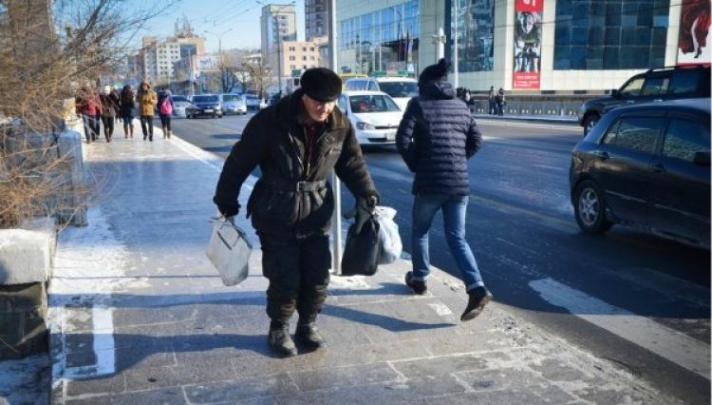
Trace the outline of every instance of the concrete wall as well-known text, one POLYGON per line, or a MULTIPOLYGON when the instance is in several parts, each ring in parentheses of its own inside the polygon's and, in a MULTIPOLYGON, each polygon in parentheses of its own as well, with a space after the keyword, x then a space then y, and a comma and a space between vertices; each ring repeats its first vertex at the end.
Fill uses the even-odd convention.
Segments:
POLYGON ((0 359, 20 358, 31 354, 49 350, 46 322, 47 306, 47 284, 51 277, 56 246, 57 221, 83 227, 87 223, 86 210, 86 194, 80 132, 71 127, 77 124, 74 120, 68 123, 70 128, 59 136, 57 145, 59 156, 64 158, 63 164, 59 165, 56 173, 51 173, 63 184, 72 184, 66 195, 57 195, 54 200, 46 204, 62 208, 56 218, 43 218, 26 221, 22 224, 20 229, 0 229, 0 344, 0 359))

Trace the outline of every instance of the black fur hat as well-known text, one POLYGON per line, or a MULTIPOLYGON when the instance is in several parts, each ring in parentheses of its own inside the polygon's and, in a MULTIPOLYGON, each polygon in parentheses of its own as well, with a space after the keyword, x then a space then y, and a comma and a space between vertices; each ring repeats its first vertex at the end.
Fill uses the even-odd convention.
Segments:
POLYGON ((319 67, 307 69, 301 76, 301 88, 307 96, 315 100, 323 102, 327 102, 336 100, 342 92, 342 82, 339 76, 334 72, 326 68, 319 67))
POLYGON ((440 80, 447 79, 448 72, 451 66, 449 62, 444 57, 435 64, 427 66, 421 73, 418 80, 418 84, 421 85, 430 81, 440 80))

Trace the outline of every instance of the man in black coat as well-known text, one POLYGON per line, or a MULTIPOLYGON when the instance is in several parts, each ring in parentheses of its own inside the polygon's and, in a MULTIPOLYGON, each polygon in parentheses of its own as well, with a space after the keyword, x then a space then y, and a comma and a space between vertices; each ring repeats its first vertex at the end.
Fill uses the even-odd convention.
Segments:
POLYGON ((460 318, 462 322, 476 318, 492 298, 483 281, 474 256, 465 238, 465 223, 470 191, 467 160, 480 150, 482 137, 474 119, 465 103, 456 97, 454 87, 446 80, 450 64, 443 58, 437 64, 426 67, 419 77, 419 95, 410 100, 396 134, 396 146, 407 166, 415 174, 412 191, 415 197, 412 215, 412 257, 413 271, 406 273, 405 282, 417 294, 424 294, 427 290, 426 281, 430 271, 429 248, 429 231, 436 212, 442 210, 447 243, 461 272, 469 298, 467 306, 460 318))
POLYGON ((213 200, 225 217, 236 216, 240 207, 237 199, 242 184, 255 167, 259 166, 262 174, 251 194, 247 204, 247 214, 259 236, 263 253, 263 275, 269 279, 267 294, 267 313, 270 319, 269 344, 276 353, 283 356, 296 355, 296 348, 289 334, 289 321, 295 310, 299 315, 295 338, 306 350, 315 350, 326 345, 316 326, 316 319, 325 302, 331 263, 328 232, 334 207, 331 185, 326 180, 332 169, 356 198, 358 206, 357 223, 363 225, 373 211, 380 197, 368 171, 351 123, 334 105, 342 90, 341 78, 326 68, 312 68, 302 74, 300 89, 257 113, 248 123, 224 164, 213 200))

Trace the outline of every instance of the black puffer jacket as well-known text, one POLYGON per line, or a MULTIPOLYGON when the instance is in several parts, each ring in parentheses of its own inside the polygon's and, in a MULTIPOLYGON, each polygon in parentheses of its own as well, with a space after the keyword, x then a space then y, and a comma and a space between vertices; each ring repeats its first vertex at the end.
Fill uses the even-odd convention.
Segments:
POLYGON ((428 81, 419 87, 419 95, 409 102, 397 132, 396 139, 397 149, 410 170, 415 173, 412 190, 413 194, 469 195, 470 191, 467 162, 480 148, 482 136, 466 104, 455 97, 455 90, 449 82, 442 80, 428 81))
POLYGON ((334 200, 330 184, 325 181, 333 169, 355 197, 379 196, 367 168, 350 122, 337 108, 332 112, 323 132, 317 136, 317 142, 313 149, 311 161, 307 156, 305 128, 300 124, 305 114, 301 102, 302 91, 298 91, 256 114, 248 123, 243 132, 241 140, 235 144, 224 165, 213 200, 224 215, 236 215, 239 207, 237 200, 241 185, 255 167, 260 166, 262 176, 256 184, 248 201, 247 216, 252 216, 252 224, 257 231, 266 233, 291 232, 306 236, 319 231, 327 233, 334 207, 334 200), (302 185, 302 191, 297 191, 298 182, 307 182, 302 185))

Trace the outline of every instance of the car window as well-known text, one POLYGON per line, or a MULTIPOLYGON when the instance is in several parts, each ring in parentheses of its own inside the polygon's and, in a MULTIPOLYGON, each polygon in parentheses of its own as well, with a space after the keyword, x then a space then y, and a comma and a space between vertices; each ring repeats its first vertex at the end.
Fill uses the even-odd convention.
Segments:
POLYGON ((379 89, 378 84, 374 81, 369 81, 368 84, 368 90, 373 91, 379 91, 379 89))
POLYGON ((388 94, 392 97, 413 97, 418 95, 418 91, 417 82, 404 81, 402 82, 380 82, 380 90, 388 94))
POLYGON ((177 95, 172 95, 171 98, 173 102, 186 102, 190 101, 186 98, 188 97, 177 95))
POLYGON ((242 97, 241 95, 229 94, 224 94, 223 97, 223 101, 227 102, 228 101, 242 101, 242 97))
POLYGON ((700 76, 703 72, 697 69, 686 69, 684 70, 677 70, 672 72, 671 83, 668 89, 668 94, 684 94, 696 92, 698 84, 700 81, 700 76))
POLYGON ((607 133, 603 143, 611 144, 618 148, 643 152, 648 153, 652 153, 654 148, 656 137, 665 121, 663 118, 645 117, 622 117, 614 127, 616 127, 615 134, 607 133))
POLYGON ((640 77, 632 80, 623 87, 621 88, 619 92, 622 96, 627 97, 634 96, 638 96, 645 82, 645 77, 640 77))
POLYGON ((214 102, 218 101, 218 96, 213 95, 209 96, 203 95, 196 95, 198 96, 194 96, 193 101, 196 102, 214 102))
POLYGON ((655 95, 664 94, 667 92, 669 84, 669 78, 665 77, 653 77, 647 79, 642 90, 641 91, 641 95, 655 95))
POLYGON ((342 95, 338 98, 337 103, 337 105, 339 109, 343 112, 347 112, 346 96, 342 95))
POLYGON ((389 112, 392 111, 400 111, 398 107, 393 100, 386 96, 382 95, 359 95, 357 96, 353 96, 349 99, 351 110, 355 113, 389 112))
POLYGON ((368 86, 368 80, 360 80, 350 79, 346 81, 345 85, 345 89, 348 90, 367 90, 368 86))
POLYGON ((691 162, 693 161, 695 153, 700 152, 710 152, 710 135, 709 128, 703 125, 699 122, 672 118, 665 133, 665 138, 662 152, 664 156, 675 158, 691 162))

